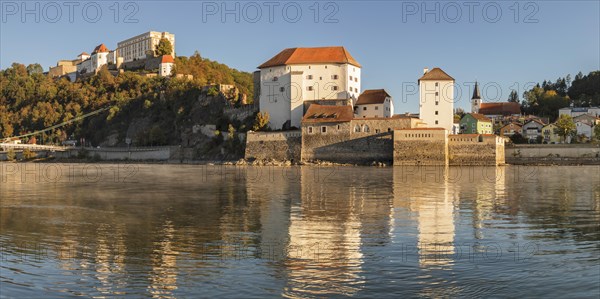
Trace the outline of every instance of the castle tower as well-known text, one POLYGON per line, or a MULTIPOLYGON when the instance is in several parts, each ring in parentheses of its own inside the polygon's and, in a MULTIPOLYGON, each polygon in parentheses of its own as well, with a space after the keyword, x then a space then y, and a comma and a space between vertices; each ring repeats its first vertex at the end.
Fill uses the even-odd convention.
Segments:
POLYGON ((481 106, 481 98, 478 84, 476 81, 471 102, 471 112, 474 113, 479 113, 479 110, 481 106))
POLYGON ((440 68, 434 68, 430 70, 426 68, 423 75, 419 80, 420 114, 420 118, 426 123, 428 127, 443 128, 451 132, 453 131, 454 103, 454 84, 455 80, 440 68))

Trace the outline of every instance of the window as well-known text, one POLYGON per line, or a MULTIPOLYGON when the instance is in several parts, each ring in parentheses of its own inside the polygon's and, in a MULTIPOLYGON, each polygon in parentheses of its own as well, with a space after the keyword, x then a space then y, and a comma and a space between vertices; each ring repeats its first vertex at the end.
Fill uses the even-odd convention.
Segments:
POLYGON ((439 103, 439 101, 437 101, 436 100, 435 105, 438 105, 439 103))
POLYGON ((309 80, 312 80, 313 78, 313 76, 312 75, 308 75, 305 77, 309 80))
POLYGON ((273 81, 278 81, 278 77, 273 77, 273 81))
POLYGON ((437 82, 436 81, 435 86, 438 87, 439 83, 437 82))
POLYGON ((352 81, 353 79, 353 77, 351 76, 349 76, 349 80, 352 81))
POLYGON ((280 92, 284 92, 285 91, 285 87, 280 87, 280 92))
POLYGON ((378 110, 379 107, 377 106, 375 106, 375 110, 378 110))
POLYGON ((363 106, 363 111, 366 111, 367 109, 366 105, 364 108, 363 106))
POLYGON ((358 125, 356 125, 354 129, 354 132, 360 132, 361 130, 360 126, 358 125))
POLYGON ((322 80, 322 77, 319 77, 319 80, 322 80))
POLYGON ((332 75, 332 79, 337 80, 338 79, 338 75, 332 75))
POLYGON ((322 126, 321 128, 321 132, 324 133, 328 132, 327 131, 327 127, 326 126, 322 126))
POLYGON ((332 90, 335 91, 339 90, 338 89, 338 86, 332 86, 332 90))
POLYGON ((313 127, 311 126, 309 127, 308 128, 308 133, 311 134, 313 133, 313 127))
POLYGON ((337 128, 337 130, 340 130, 340 125, 338 123, 337 128))
POLYGON ((435 122, 436 126, 438 124, 438 120, 436 120, 435 122))
POLYGON ((363 130, 363 132, 370 132, 370 129, 368 125, 364 125, 363 130))
POLYGON ((439 96, 439 92, 435 92, 435 96, 439 96))
POLYGON ((309 91, 313 91, 313 86, 308 86, 307 89, 309 91))
POLYGON ((380 130, 379 129, 375 129, 375 133, 380 133, 380 130))
POLYGON ((355 82, 358 82, 358 80, 356 76, 355 78, 355 82))
POLYGON ((435 111, 435 115, 438 115, 438 111, 435 111))

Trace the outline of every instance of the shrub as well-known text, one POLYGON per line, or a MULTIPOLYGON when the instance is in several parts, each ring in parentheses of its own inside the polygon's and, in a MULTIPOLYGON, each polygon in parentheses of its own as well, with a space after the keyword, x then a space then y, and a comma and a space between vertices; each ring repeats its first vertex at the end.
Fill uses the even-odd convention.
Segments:
POLYGON ((7 160, 10 161, 15 161, 16 159, 16 154, 14 150, 13 149, 9 149, 6 155, 7 156, 7 160))
POLYGON ((24 150, 23 151, 23 159, 26 160, 34 159, 37 155, 36 153, 27 148, 24 150))

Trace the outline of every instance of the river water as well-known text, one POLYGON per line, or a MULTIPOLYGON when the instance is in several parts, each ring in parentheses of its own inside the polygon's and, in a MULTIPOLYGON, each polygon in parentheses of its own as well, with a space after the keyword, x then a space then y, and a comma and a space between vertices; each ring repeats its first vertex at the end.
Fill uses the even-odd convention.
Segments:
POLYGON ((600 292, 600 168, 596 166, 524 167, 511 166, 499 167, 257 167, 113 164, 0 164, 0 297, 94 297, 117 296, 175 298, 220 297, 264 298, 271 297, 309 298, 329 296, 336 297, 541 297, 598 298, 600 292))

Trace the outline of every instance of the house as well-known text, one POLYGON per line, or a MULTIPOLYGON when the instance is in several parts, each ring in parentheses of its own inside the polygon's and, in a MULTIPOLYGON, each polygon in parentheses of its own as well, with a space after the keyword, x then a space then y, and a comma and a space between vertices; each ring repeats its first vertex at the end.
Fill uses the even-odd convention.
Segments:
POLYGON ((600 107, 567 107, 559 109, 559 116, 564 114, 569 115, 572 117, 575 117, 586 114, 597 117, 600 117, 600 107))
POLYGON ((466 134, 492 134, 493 129, 492 126, 492 121, 488 118, 481 114, 475 113, 470 113, 463 116, 460 122, 461 133, 466 134))
POLYGON ((175 63, 174 58, 170 55, 163 55, 160 59, 159 70, 158 72, 159 76, 170 76, 172 73, 173 67, 175 63))
POLYGON ((259 66, 260 72, 260 84, 259 107, 261 112, 268 112, 270 116, 269 128, 274 129, 280 129, 300 126, 305 110, 313 103, 336 105, 353 105, 360 93, 361 75, 361 66, 344 47, 319 47, 315 48, 291 48, 285 49, 259 66))
POLYGON ((80 54, 81 57, 88 57, 77 65, 77 74, 85 74, 96 73, 103 65, 116 64, 117 62, 117 57, 115 52, 109 50, 103 43, 97 46, 89 57, 83 55, 84 53, 80 54))
POLYGON ((145 33, 132 37, 117 43, 117 52, 119 57, 123 57, 124 62, 128 62, 141 59, 145 59, 150 52, 153 56, 157 45, 159 44, 160 40, 164 38, 170 41, 172 48, 171 56, 175 58, 175 35, 168 32, 162 32, 150 31, 145 33))
POLYGON ((394 109, 392 99, 390 95, 383 89, 378 89, 376 90, 365 90, 358 98, 355 104, 354 108, 354 112, 357 118, 375 118, 379 117, 382 118, 386 118, 391 117, 394 113, 394 109))
POLYGON ((528 121, 522 126, 522 133, 523 137, 529 140, 529 142, 535 142, 538 137, 542 135, 542 130, 545 125, 544 123, 537 119, 532 119, 528 121))
POLYGON ((582 122, 587 124, 593 127, 593 126, 600 125, 600 118, 587 114, 583 114, 575 117, 573 117, 573 121, 576 122, 582 122))
POLYGON ((471 113, 477 113, 482 114, 489 118, 493 120, 510 116, 519 116, 521 113, 520 104, 515 102, 505 102, 483 103, 480 93, 478 84, 476 81, 471 102, 471 113))
POLYGON ((522 134, 522 125, 515 122, 511 122, 511 123, 505 125, 499 129, 499 135, 501 136, 505 136, 509 137, 514 135, 515 134, 522 134))
POLYGON ((577 136, 583 136, 587 137, 588 140, 592 138, 593 132, 593 127, 587 123, 586 122, 578 121, 576 123, 575 121, 576 128, 576 132, 577 136))
POLYGON ((555 124, 548 124, 542 128, 542 132, 543 140, 544 143, 550 143, 555 144, 562 143, 564 142, 561 136, 556 133, 556 128, 555 124))
POLYGON ((420 118, 430 127, 436 127, 443 128, 449 131, 453 131, 454 105, 454 79, 441 69, 436 67, 431 70, 425 67, 422 77, 418 80, 419 88, 419 98, 420 118))

